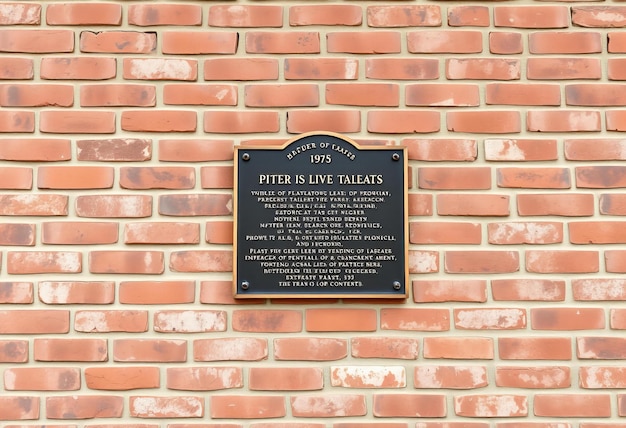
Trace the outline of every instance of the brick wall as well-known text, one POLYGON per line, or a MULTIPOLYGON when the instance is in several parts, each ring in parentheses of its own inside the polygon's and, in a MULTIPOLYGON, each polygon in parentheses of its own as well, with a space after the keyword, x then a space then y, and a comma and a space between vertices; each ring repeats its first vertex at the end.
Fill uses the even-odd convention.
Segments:
POLYGON ((459 2, 433 1, 371 2, 120 1, 0 3, 0 418, 1 427, 55 427, 448 428, 591 428, 626 426, 626 279, 626 163, 626 57, 626 7, 620 2, 459 2), (343 134, 364 144, 406 144, 409 157, 410 295, 406 301, 263 299, 237 301, 231 296, 233 145, 243 143, 281 143, 303 132, 324 130, 343 134))

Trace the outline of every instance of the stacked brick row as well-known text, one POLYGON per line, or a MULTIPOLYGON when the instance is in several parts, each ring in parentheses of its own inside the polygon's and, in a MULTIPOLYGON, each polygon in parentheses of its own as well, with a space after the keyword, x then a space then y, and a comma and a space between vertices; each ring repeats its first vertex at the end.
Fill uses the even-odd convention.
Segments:
POLYGON ((0 2, 0 427, 261 428, 614 428, 626 426, 626 279, 626 165, 626 57, 626 8, 620 1, 494 2, 399 1, 389 2, 226 2, 192 0, 184 2, 50 2, 0 2), (233 239, 233 146, 239 144, 277 145, 309 130, 340 133, 362 144, 403 144, 409 149, 409 293, 408 299, 234 299, 232 295, 233 239))

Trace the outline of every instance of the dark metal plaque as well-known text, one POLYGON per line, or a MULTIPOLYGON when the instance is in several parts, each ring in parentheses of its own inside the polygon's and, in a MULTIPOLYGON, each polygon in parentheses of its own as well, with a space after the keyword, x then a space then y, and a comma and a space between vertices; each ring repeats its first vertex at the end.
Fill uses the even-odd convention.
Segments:
POLYGON ((280 147, 240 146, 235 148, 234 236, 235 240, 234 275, 234 292, 236 297, 350 297, 403 298, 407 296, 407 163, 405 146, 360 146, 353 141, 333 133, 310 133, 299 136, 280 147))

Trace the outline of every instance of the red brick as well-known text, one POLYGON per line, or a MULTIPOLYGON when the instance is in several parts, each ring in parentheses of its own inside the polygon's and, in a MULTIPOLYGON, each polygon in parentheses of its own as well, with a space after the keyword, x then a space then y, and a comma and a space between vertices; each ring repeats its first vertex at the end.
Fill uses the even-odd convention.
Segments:
POLYGON ((33 179, 33 172, 32 168, 20 167, 0 167, 0 189, 15 190, 28 190, 32 189, 33 179))
POLYGON ((585 54, 602 52, 602 45, 601 34, 598 32, 576 31, 578 32, 535 32, 529 34, 528 48, 531 54, 585 54))
POLYGON ((30 274, 53 273, 80 273, 82 270, 82 254, 78 252, 62 251, 49 251, 13 252, 9 251, 7 255, 6 269, 9 274, 30 274))
POLYGON ((480 103, 479 86, 471 84, 410 84, 405 87, 405 102, 407 106, 458 107, 478 106, 480 103))
POLYGON ((481 229, 481 225, 477 223, 445 222, 409 222, 409 242, 415 244, 480 244, 482 239, 481 229))
POLYGON ((430 58, 365 58, 365 78, 374 79, 412 80, 433 80, 439 78, 439 60, 430 58))
POLYGON ((76 140, 77 150, 77 159, 81 161, 104 161, 117 162, 146 161, 151 159, 152 155, 152 143, 150 139, 125 138, 110 138, 112 139, 84 140, 76 140))
POLYGON ((92 25, 96 26, 101 25, 120 25, 122 20, 122 6, 118 4, 106 3, 61 3, 59 4, 49 4, 46 8, 46 24, 51 25, 92 25))
POLYGON ((282 27, 283 15, 283 7, 274 5, 242 5, 235 7, 228 5, 214 5, 209 7, 208 21, 208 25, 214 27, 237 27, 241 28, 262 27, 273 27, 278 28, 282 27))
POLYGON ((488 242, 492 244, 503 244, 507 245, 514 244, 547 244, 563 242, 563 224, 556 222, 511 222, 507 223, 492 223, 488 224, 488 242))
POLYGON ((170 257, 169 266, 170 270, 177 272, 228 272, 232 271, 233 261, 233 254, 231 250, 201 250, 197 251, 181 251, 173 252, 170 257))
POLYGON ((161 274, 164 270, 164 254, 160 251, 136 251, 114 250, 104 250, 100 251, 91 251, 89 254, 89 272, 94 273, 139 274, 161 274))
POLYGON ((606 221, 595 222, 577 222, 569 223, 569 228, 570 242, 577 244, 609 244, 622 243, 626 242, 626 236, 623 230, 624 223, 620 222, 606 221))
POLYGON ((445 62, 446 78, 453 80, 463 79, 482 80, 519 80, 521 75, 521 65, 520 60, 514 59, 486 58, 468 58, 466 59, 447 59, 445 62))
POLYGON ((514 280, 504 279, 500 280, 496 279, 491 281, 492 298, 497 301, 506 300, 514 301, 518 300, 523 301, 563 301, 565 298, 565 282, 559 280, 525 279, 514 280))
POLYGON ((21 367, 19 368, 8 368, 4 373, 4 385, 6 390, 16 391, 71 391, 80 389, 80 369, 76 368, 34 367, 21 367))
POLYGON ((246 107, 314 107, 319 105, 319 90, 317 85, 307 84, 288 84, 284 85, 256 84, 251 84, 244 87, 244 102, 246 107))
POLYGON ((607 131, 622 131, 626 129, 626 112, 622 110, 616 110, 612 111, 605 111, 606 123, 606 127, 607 131))
POLYGON ((559 330, 564 331, 577 330, 600 329, 605 328, 605 316, 603 308, 532 308, 530 314, 532 330, 559 330))
POLYGON ((539 388, 553 389, 560 388, 568 388, 571 386, 570 367, 553 367, 549 366, 541 367, 514 367, 496 367, 495 379, 497 387, 528 388, 532 389, 539 388))
POLYGON ((397 31, 352 31, 350 32, 331 32, 326 34, 327 52, 332 53, 371 54, 385 54, 400 53, 401 49, 401 33, 397 31))
POLYGON ((318 367, 284 367, 280 368, 264 367, 250 367, 248 376, 249 390, 271 391, 307 391, 323 389, 324 385, 322 368, 318 367))
POLYGON ((375 394, 373 397, 373 413, 375 417, 424 417, 428 418, 437 417, 445 417, 447 413, 445 399, 445 395, 410 394, 404 393, 402 394, 375 394))
POLYGON ((538 394, 534 396, 533 408, 535 416, 546 417, 584 418, 591 417, 610 417, 611 413, 611 396, 608 394, 538 394))
POLYGON ((110 134, 115 132, 116 128, 115 120, 117 113, 108 111, 62 110, 41 111, 40 116, 39 131, 46 133, 53 133, 70 134, 75 133, 98 134, 110 134))
POLYGON ((234 151, 233 146, 233 140, 225 139, 161 139, 158 146, 159 160, 163 162, 201 162, 223 160, 232 160, 234 151))
POLYGON ((376 331, 377 318, 376 311, 371 309, 318 308, 311 308, 306 310, 306 331, 310 332, 351 331, 376 331))
POLYGON ((414 360, 418 358, 419 350, 419 340, 417 339, 387 336, 377 337, 354 337, 350 339, 351 355, 355 358, 374 358, 391 359, 414 360))
POLYGON ((206 133, 270 133, 277 132, 280 128, 278 112, 272 111, 236 111, 206 111, 203 115, 203 128, 206 133))
POLYGON ((79 217, 114 218, 122 218, 149 217, 152 212, 152 197, 143 195, 81 195, 76 198, 76 212, 79 217))
POLYGON ((288 133, 297 134, 315 131, 324 131, 342 133, 350 133, 359 132, 361 128, 361 118, 359 110, 315 110, 299 109, 299 110, 288 111, 286 124, 288 133))
POLYGON ((7 107, 44 107, 49 106, 72 107, 74 100, 73 93, 74 91, 72 85, 42 84, 4 84, 0 85, 0 106, 7 107))
POLYGON ((114 171, 112 167, 86 166, 42 166, 38 168, 38 175, 37 186, 41 189, 104 189, 113 187, 114 175, 114 171))
POLYGON ((599 201, 599 209, 601 214, 612 215, 625 215, 626 211, 626 198, 623 197, 623 195, 615 194, 601 194, 599 201))
POLYGON ((187 361, 187 341, 176 339, 167 340, 151 339, 115 339, 113 342, 113 360, 117 362, 147 362, 170 363, 178 362, 181 363, 187 361))
POLYGON ((225 331, 227 323, 225 311, 212 310, 186 311, 163 310, 155 312, 154 317, 154 331, 164 333, 195 333, 225 331))
POLYGON ((515 32, 489 32, 489 51, 493 54, 508 55, 519 54, 523 53, 524 45, 521 33, 515 32))
POLYGON ((201 187, 204 189, 232 189, 234 185, 234 181, 233 166, 207 166, 205 167, 201 167, 201 187))
POLYGON ((180 280, 178 281, 172 280, 170 281, 121 281, 119 287, 119 302, 125 304, 173 304, 192 303, 195 299, 195 282, 180 280))
POLYGON ((352 417, 366 415, 367 409, 364 395, 354 394, 326 394, 320 395, 294 396, 290 398, 291 413, 296 417, 317 418, 352 417))
MULTIPOLYGON (((277 80, 279 75, 279 65, 278 60, 271 58, 211 58, 204 61, 204 80, 250 81, 259 80, 277 80)), ((289 59, 285 59, 285 78, 288 79, 287 66, 289 59)))
POLYGON ((62 396, 46 397, 46 416, 50 419, 81 419, 104 418, 121 418, 124 410, 124 398, 119 396, 97 395, 88 395, 86 396, 73 395, 69 396, 62 396))
POLYGON ((193 60, 179 59, 157 58, 142 59, 126 58, 123 61, 123 78, 130 80, 153 80, 157 81, 164 80, 189 81, 195 81, 197 78, 197 61, 193 60))
POLYGON ((121 167, 119 171, 119 183, 122 188, 137 190, 158 189, 192 189, 195 185, 195 170, 190 167, 167 167, 121 167))
POLYGON ((536 193, 534 194, 517 194, 517 201, 518 213, 522 216, 545 216, 549 215, 564 216, 592 216, 594 212, 594 196, 591 194, 569 193, 556 193, 546 194, 536 193))
POLYGON ((626 52, 626 35, 621 32, 612 31, 607 33, 607 37, 608 41, 607 50, 610 53, 622 53, 626 52))
POLYGON ((19 281, 10 282, 2 281, 0 284, 0 304, 29 304, 34 302, 33 284, 30 282, 17 282, 19 281))
POLYGON ((607 272, 611 272, 622 273, 626 272, 626 252, 619 250, 606 250, 604 254, 605 263, 607 272))
POLYGON ((156 33, 149 32, 127 31, 104 31, 100 32, 82 31, 80 34, 79 47, 81 52, 88 53, 132 54, 147 54, 156 51, 157 39, 156 33))
POLYGON ((402 145, 406 146, 409 160, 434 161, 474 161, 477 157, 477 144, 476 140, 470 139, 425 139, 407 138, 402 140, 402 145))
POLYGON ((486 160, 493 161, 537 161, 556 160, 558 156, 557 140, 553 139, 486 139, 484 142, 485 156, 486 160))
POLYGON ((0 25, 37 25, 41 24, 41 12, 42 6, 38 4, 14 3, 4 3, 2 6, 2 15, 0 18, 0 25))
POLYGON ((367 6, 367 23, 369 27, 439 27, 442 23, 441 10, 439 6, 431 5, 385 5, 381 6, 367 6))
POLYGON ((446 331, 450 329, 450 317, 449 310, 441 308, 384 308, 380 310, 380 328, 384 330, 419 331, 446 331))
POLYGON ((198 339, 193 342, 193 355, 194 361, 258 361, 267 359, 268 355, 268 348, 267 339, 248 337, 226 337, 228 338, 206 339, 198 339))
POLYGON ((610 328, 618 330, 622 330, 626 329, 626 311, 619 309, 611 309, 609 314, 610 324, 610 328))
POLYGON ((333 83, 326 84, 326 103, 331 104, 347 105, 366 106, 389 106, 391 107, 399 105, 399 87, 394 84, 372 83, 353 83, 349 84, 333 83))
POLYGON ((442 388, 451 389, 470 389, 488 386, 487 371, 485 366, 454 366, 432 365, 421 365, 415 368, 414 377, 414 382, 415 388, 428 389, 438 389, 442 388))
POLYGON ((542 29, 567 28, 569 25, 570 12, 568 7, 559 5, 546 6, 545 4, 540 6, 498 6, 493 8, 494 12, 494 26, 499 27, 526 28, 542 29))
MULTIPOLYGON (((165 31, 162 36, 162 50, 163 54, 190 54, 197 55, 220 54, 233 54, 236 52, 238 43, 238 35, 234 32, 181 31, 165 31)), ((180 69, 178 73, 179 77, 170 80, 196 80, 196 61, 190 61, 189 64, 193 66, 193 74, 184 72, 187 67, 183 62, 178 61, 170 63, 163 64, 167 67, 177 64, 180 69)), ((146 72, 150 71, 147 67, 146 72)))
POLYGON ((601 116, 599 111, 587 110, 533 110, 526 113, 526 126, 529 131, 544 132, 571 132, 600 131, 602 127, 601 122, 601 116))
POLYGON ((621 106, 626 104, 626 86, 614 84, 571 84, 565 86, 566 105, 579 106, 621 106))
POLYGON ((437 190, 485 190, 491 187, 490 169, 481 167, 464 167, 460 168, 452 167, 424 167, 419 170, 418 183, 419 188, 424 189, 437 190))
POLYGON ((90 244, 109 244, 117 242, 118 229, 118 225, 114 223, 76 222, 45 222, 42 226, 42 243, 47 244, 75 244, 79 245, 90 244))
POLYGON ((97 281, 41 281, 38 285, 38 296, 40 301, 46 304, 112 304, 115 299, 115 283, 111 281, 95 282, 97 281))
POLYGON ((481 251, 445 251, 445 269, 447 273, 511 273, 519 270, 519 253, 516 251, 492 251, 485 250, 481 251))
POLYGON ((168 418, 199 418, 204 416, 204 398, 193 396, 152 397, 146 396, 132 396, 129 400, 129 409, 131 417, 148 418, 157 418, 161 419, 168 418))
POLYGON ((581 387, 591 389, 604 389, 623 388, 626 384, 626 373, 622 367, 606 367, 593 366, 589 367, 579 367, 579 382, 581 387))
POLYGON ((480 395, 474 395, 458 396, 454 397, 454 411, 456 415, 466 417, 488 418, 493 417, 526 417, 528 414, 528 406, 527 397, 522 395, 492 394, 482 394, 480 395))
POLYGON ((168 110, 158 109, 160 110, 143 110, 123 111, 121 115, 121 129, 126 131, 137 132, 192 132, 196 131, 197 123, 197 115, 195 111, 190 111, 168 110))
POLYGON ((129 4, 127 10, 128 24, 138 26, 156 26, 165 25, 196 26, 201 25, 202 21, 202 10, 200 5, 184 4, 129 4))
POLYGON ((35 54, 58 53, 65 53, 72 52, 74 48, 74 32, 70 30, 44 29, 14 30, 16 29, 4 29, 0 31, 0 52, 10 52, 35 54))
POLYGON ((447 129, 452 132, 497 134, 508 133, 519 133, 521 130, 521 120, 519 112, 513 111, 450 111, 446 113, 447 129))
POLYGON ((88 367, 84 369, 85 381, 86 387, 93 390, 102 390, 121 391, 139 389, 158 388, 160 384, 160 374, 158 367, 142 366, 135 366, 131 367, 88 367))
POLYGON ((10 396, 3 395, 0 399, 0 420, 6 421, 15 420, 38 420, 40 416, 40 397, 24 396, 10 396))
POLYGON ((67 361, 86 362, 84 361, 95 362, 103 362, 108 360, 107 339, 41 339, 35 338, 33 346, 33 356, 35 361, 63 362, 67 361))
POLYGON ((320 53, 320 36, 318 32, 295 31, 283 32, 249 31, 245 35, 245 52, 249 54, 313 54, 320 53))
POLYGON ((576 340, 576 354, 579 359, 619 360, 624 359, 626 355, 626 340, 622 337, 578 337, 576 340))
POLYGON ((252 419, 277 418, 286 416, 286 406, 284 397, 271 395, 257 396, 231 395, 211 395, 208 400, 209 401, 210 415, 211 419, 252 419))
POLYGON ((626 158, 623 151, 626 147, 626 142, 620 139, 604 138, 588 138, 586 139, 566 139, 563 141, 565 157, 567 160, 582 161, 622 160, 626 158))
POLYGON ((607 61, 607 76, 609 80, 626 80, 626 69, 624 68, 626 64, 626 58, 609 58, 607 61))
POLYGON ((46 194, 31 194, 27 195, 0 195, 0 215, 7 216, 67 216, 69 211, 68 205, 69 199, 68 195, 46 194))
POLYGON ((24 363, 28 362, 29 358, 29 342, 26 340, 0 340, 0 362, 5 363, 24 363))
POLYGON ((413 298, 416 303, 437 302, 485 302, 487 298, 486 282, 482 280, 469 280, 416 280, 412 282, 413 294, 413 298))
POLYGON ((327 26, 334 25, 356 26, 362 24, 362 10, 361 6, 355 5, 333 4, 318 4, 314 5, 301 5, 289 7, 289 26, 296 26, 325 25, 327 26))
POLYGON ((574 300, 581 301, 617 301, 626 300, 626 282, 620 278, 586 278, 584 279, 572 279, 572 293, 574 300))
POLYGON ((571 345, 571 338, 567 337, 502 337, 498 339, 498 350, 500 359, 507 360, 571 360, 572 356, 571 345))
POLYGON ((423 251, 409 250, 408 268, 410 273, 431 273, 438 272, 439 270, 440 259, 438 251, 423 251))
POLYGON ((622 166, 602 165, 592 166, 576 167, 576 186, 582 188, 619 188, 624 187, 626 180, 626 170, 622 166))
POLYGON ((151 85, 146 85, 124 84, 119 85, 115 84, 100 84, 98 85, 82 85, 80 88, 80 104, 84 107, 130 106, 141 107, 147 107, 156 105, 156 88, 151 85))
POLYGON ((266 299, 235 299, 233 295, 233 281, 219 280, 213 281, 200 281, 200 294, 199 299, 200 303, 228 305, 252 305, 264 303, 266 299))
POLYGON ((478 31, 458 30, 424 30, 420 31, 407 33, 407 48, 410 53, 423 54, 450 53, 463 54, 478 53, 482 52, 482 33, 478 31))
POLYGON ((561 250, 528 250, 526 253, 526 269, 528 272, 541 273, 593 273, 599 271, 599 259, 597 251, 561 250))
POLYGON ((8 138, 3 140, 0 146, 0 160, 17 161, 37 161, 46 162, 63 161, 71 159, 71 147, 70 140, 66 139, 56 139, 34 138, 14 139, 8 138))
POLYGON ((528 58, 527 63, 527 79, 553 80, 584 79, 600 79, 601 75, 601 65, 599 59, 587 58, 528 58))
POLYGON ((406 372, 404 367, 400 366, 360 366, 332 366, 330 369, 330 378, 332 386, 348 388, 406 388, 406 372))
POLYGON ((74 329, 79 332, 103 332, 101 333, 116 332, 137 333, 147 331, 148 325, 148 312, 136 310, 104 310, 100 311, 92 310, 84 310, 75 312, 74 325, 74 329))
POLYGON ((35 121, 34 112, 24 111, 5 111, 0 112, 0 133, 31 133, 35 131, 35 121))
POLYGON ((33 59, 27 58, 20 58, 4 57, 0 62, 0 79, 21 80, 28 80, 33 78, 34 74, 33 59))
POLYGON ((214 244, 233 244, 233 223, 230 221, 215 221, 213 222, 207 222, 206 224, 205 239, 207 243, 214 244))
POLYGON ((490 10, 487 6, 469 5, 460 5, 456 6, 449 6, 447 9, 447 22, 450 27, 463 27, 467 26, 486 27, 490 26, 490 10))
POLYGON ((561 102, 560 86, 553 84, 534 84, 512 83, 491 83, 486 85, 485 100, 486 104, 503 105, 524 105, 539 106, 543 105, 550 106, 559 106, 561 102))
POLYGON ((550 168, 546 167, 542 168, 525 168, 517 167, 515 168, 497 168, 496 173, 498 187, 511 188, 566 189, 571 188, 570 170, 567 168, 550 168))
POLYGON ((274 358, 277 360, 292 360, 315 361, 330 361, 342 359, 347 356, 347 341, 344 339, 322 338, 288 338, 278 338, 274 340, 274 358))
POLYGON ((485 359, 490 360, 494 358, 494 350, 493 339, 484 337, 451 337, 453 336, 441 337, 428 336, 423 338, 423 349, 424 358, 429 359, 485 359))
POLYGON ((206 391, 211 391, 235 388, 240 388, 243 386, 242 369, 237 367, 182 367, 180 368, 169 368, 166 370, 167 376, 167 388, 175 390, 206 391))
POLYGON ((81 57, 45 57, 41 59, 40 74, 41 79, 60 80, 102 80, 111 79, 116 77, 116 59, 107 57, 92 57, 85 56, 81 57))
POLYGON ((175 194, 163 195, 159 196, 159 213, 168 216, 211 216, 228 215, 232 213, 231 201, 233 196, 225 194, 212 194, 204 193, 200 194, 179 195, 175 194))
POLYGON ((237 94, 236 87, 232 85, 202 85, 180 84, 166 84, 163 89, 163 102, 167 105, 219 105, 232 106, 237 105, 237 94))
POLYGON ((124 227, 124 242, 127 244, 196 244, 200 242, 200 225, 196 223, 174 222, 151 222, 145 223, 127 223, 124 227))
POLYGON ((457 329, 482 330, 503 330, 522 329, 526 328, 526 310, 515 308, 487 308, 481 309, 467 308, 465 309, 453 309, 454 319, 454 324, 457 329))
POLYGON ((234 331, 255 332, 259 333, 264 332, 280 332, 285 333, 289 332, 293 333, 302 331, 302 312, 293 310, 280 310, 235 310, 232 314, 232 327, 234 331))
MULTIPOLYGON (((505 195, 483 194, 479 195, 457 194, 439 194, 437 200, 437 214, 442 215, 469 216, 507 216, 510 214, 509 201, 509 197, 505 195)), ((480 171, 475 171, 477 177, 480 171)))
POLYGON ((427 133, 438 132, 440 129, 440 112, 436 111, 420 110, 421 111, 411 110, 381 110, 373 111, 371 110, 367 112, 367 130, 372 133, 427 133))

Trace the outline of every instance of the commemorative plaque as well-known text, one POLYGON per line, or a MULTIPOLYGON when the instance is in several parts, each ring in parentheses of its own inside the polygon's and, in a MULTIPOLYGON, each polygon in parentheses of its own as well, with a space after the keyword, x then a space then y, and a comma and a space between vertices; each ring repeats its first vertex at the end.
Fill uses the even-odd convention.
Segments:
POLYGON ((351 140, 333 133, 310 133, 301 135, 279 147, 235 146, 234 236, 235 240, 234 275, 234 293, 237 298, 257 297, 354 297, 403 298, 407 296, 408 269, 407 264, 407 171, 406 148, 398 146, 361 146, 351 140))

